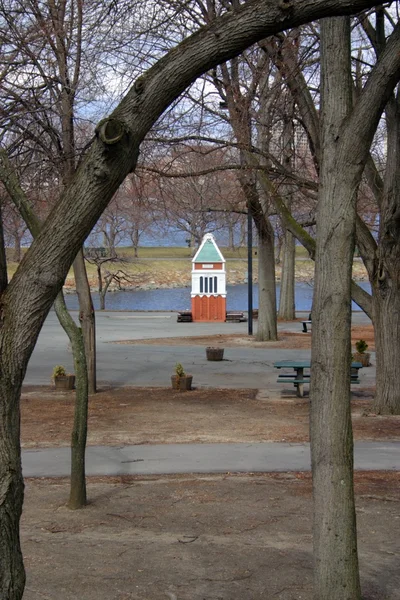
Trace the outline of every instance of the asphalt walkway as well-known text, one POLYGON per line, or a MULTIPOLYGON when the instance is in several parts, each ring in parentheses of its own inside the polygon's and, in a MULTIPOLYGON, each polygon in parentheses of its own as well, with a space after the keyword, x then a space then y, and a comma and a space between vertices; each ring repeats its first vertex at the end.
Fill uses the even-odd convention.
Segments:
MULTIPOLYGON (((154 474, 201 473, 285 472, 310 471, 310 453, 309 444, 269 443, 222 443, 220 444, 186 444, 140 445, 115 447, 103 446, 88 446, 86 454, 86 475, 91 476, 112 476, 154 474)), ((70 448, 63 447, 34 450, 24 450, 22 455, 23 473, 25 477, 61 477, 70 475, 70 448)), ((400 442, 356 442, 355 447, 355 470, 400 470, 400 442)))

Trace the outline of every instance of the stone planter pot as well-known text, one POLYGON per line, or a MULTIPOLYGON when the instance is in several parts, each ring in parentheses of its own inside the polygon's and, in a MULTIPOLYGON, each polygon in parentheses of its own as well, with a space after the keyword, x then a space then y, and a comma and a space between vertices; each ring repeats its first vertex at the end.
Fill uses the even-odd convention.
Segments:
POLYGON ((207 347, 206 350, 206 356, 208 361, 221 361, 223 360, 224 352, 224 348, 207 347))
POLYGON ((171 378, 172 389, 177 390, 184 391, 191 390, 192 383, 193 377, 192 375, 186 375, 182 377, 178 377, 177 375, 172 375, 171 378))
POLYGON ((68 375, 64 376, 56 376, 54 379, 55 388, 58 390, 73 390, 75 386, 75 375, 68 375))
POLYGON ((366 367, 370 366, 370 353, 358 353, 357 352, 353 355, 354 359, 354 362, 359 362, 364 366, 362 367, 366 367))

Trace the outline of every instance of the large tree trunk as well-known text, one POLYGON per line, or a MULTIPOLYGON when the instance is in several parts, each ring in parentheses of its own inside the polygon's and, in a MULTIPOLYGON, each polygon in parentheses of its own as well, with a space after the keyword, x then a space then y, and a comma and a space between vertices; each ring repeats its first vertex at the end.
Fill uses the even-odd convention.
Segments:
POLYGON ((351 107, 350 52, 350 22, 348 18, 335 18, 321 21, 321 41, 322 161, 317 226, 317 243, 313 308, 313 324, 310 398, 311 402, 310 429, 313 481, 314 585, 314 600, 360 600, 361 596, 358 568, 356 525, 353 484, 353 442, 350 406, 351 322, 351 279, 355 224, 355 183, 343 167, 343 155, 336 156, 338 132, 351 107))
POLYGON ((82 248, 78 253, 73 264, 76 288, 79 301, 79 319, 81 324, 84 340, 86 356, 86 360, 88 384, 88 390, 90 394, 96 393, 96 341, 95 318, 95 313, 86 270, 82 248))
POLYGON ((0 598, 7 600, 21 600, 25 584, 25 573, 20 545, 19 530, 19 522, 22 511, 24 488, 21 467, 21 452, 19 438, 20 425, 19 410, 20 393, 23 377, 23 373, 14 372, 10 377, 10 366, 9 361, 12 357, 9 352, 6 360, 3 346, 0 361, 1 374, 0 387, 0 521, 0 598))

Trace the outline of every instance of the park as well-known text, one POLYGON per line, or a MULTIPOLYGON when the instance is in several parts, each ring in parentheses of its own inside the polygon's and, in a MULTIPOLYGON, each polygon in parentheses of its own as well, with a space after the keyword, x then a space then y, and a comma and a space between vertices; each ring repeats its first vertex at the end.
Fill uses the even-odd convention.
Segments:
MULTIPOLYGON (((105 2, 6 0, 0 5, 2 42, 0 179, 2 186, 0 247, 0 600, 52 598, 222 599, 263 598, 331 600, 394 600, 399 588, 395 560, 398 549, 398 448, 400 333, 400 218, 399 199, 400 31, 398 2, 378 3, 371 0, 217 0, 105 2), (171 235, 181 235, 191 252, 190 304, 181 314, 105 312, 106 293, 136 287, 143 274, 154 285, 141 256, 143 235, 167 239, 171 235), (228 309, 227 261, 214 241, 223 231, 231 253, 239 246, 247 255, 248 308, 228 309), (312 303, 306 314, 297 314, 295 287, 300 245, 304 262, 312 263, 312 303), (79 310, 69 310, 66 295, 71 268, 79 310), (258 306, 254 312, 252 288, 257 264, 258 306), (94 277, 101 311, 92 303, 94 277), (355 265, 362 263, 365 281, 359 279, 355 265), (277 262, 280 267, 280 292, 277 304, 277 262)), ((186 276, 176 263, 175 282, 186 276)))
MULTIPOLYGON (((90 399, 86 464, 89 504, 86 510, 71 513, 67 508, 70 434, 73 420, 74 391, 55 391, 50 383, 48 365, 55 362, 72 366, 68 340, 52 312, 46 322, 30 362, 22 395, 22 442, 26 495, 21 537, 28 566, 26 599, 53 598, 61 588, 63 598, 157 598, 238 597, 251 600, 265 591, 282 600, 311 596, 312 562, 310 512, 309 397, 299 398, 290 384, 283 390, 276 382, 275 359, 310 355, 311 334, 303 335, 300 314, 295 322, 280 322, 280 342, 256 342, 247 335, 247 323, 183 323, 176 327, 176 313, 106 312, 97 316, 98 346, 99 392, 90 399), (192 391, 177 392, 169 387, 170 375, 178 358, 194 375, 192 391), (207 362, 205 349, 209 344, 224 346, 224 361, 207 362), (57 575, 47 573, 50 560, 57 575)), ((400 425, 399 416, 377 416, 371 411, 376 369, 374 365, 360 371, 361 384, 352 390, 352 413, 355 444, 355 479, 361 567, 367 599, 395 598, 397 574, 394 558, 398 550, 393 530, 398 516, 400 425)), ((353 340, 366 336, 373 349, 369 320, 359 312, 353 314, 353 340)))

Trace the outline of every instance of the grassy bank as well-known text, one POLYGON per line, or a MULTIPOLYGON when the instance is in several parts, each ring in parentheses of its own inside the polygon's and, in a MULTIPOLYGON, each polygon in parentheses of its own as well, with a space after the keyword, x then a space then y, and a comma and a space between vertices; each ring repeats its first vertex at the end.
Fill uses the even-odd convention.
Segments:
MULTIPOLYGON (((122 287, 185 287, 191 284, 191 250, 186 247, 147 247, 139 248, 139 256, 135 260, 133 247, 120 247, 117 252, 122 261, 105 263, 102 271, 123 271, 128 275, 130 282, 124 283, 122 287)), ((222 253, 226 259, 227 279, 228 284, 236 285, 247 281, 247 249, 242 247, 232 250, 221 248, 222 253)), ((312 281, 314 274, 314 264, 303 247, 296 247, 296 280, 301 281, 312 281)), ((360 260, 355 260, 353 273, 356 280, 366 279, 366 271, 360 260)), ((97 288, 97 274, 95 265, 87 263, 88 276, 92 288, 97 288)), ((258 264, 257 247, 253 251, 253 265, 254 281, 257 282, 258 264)), ((66 281, 66 287, 74 288, 75 284, 72 270, 71 268, 66 281)), ((9 260, 8 264, 9 278, 13 276, 17 268, 18 264, 9 260)), ((276 277, 279 282, 281 275, 281 266, 276 264, 276 277)))

